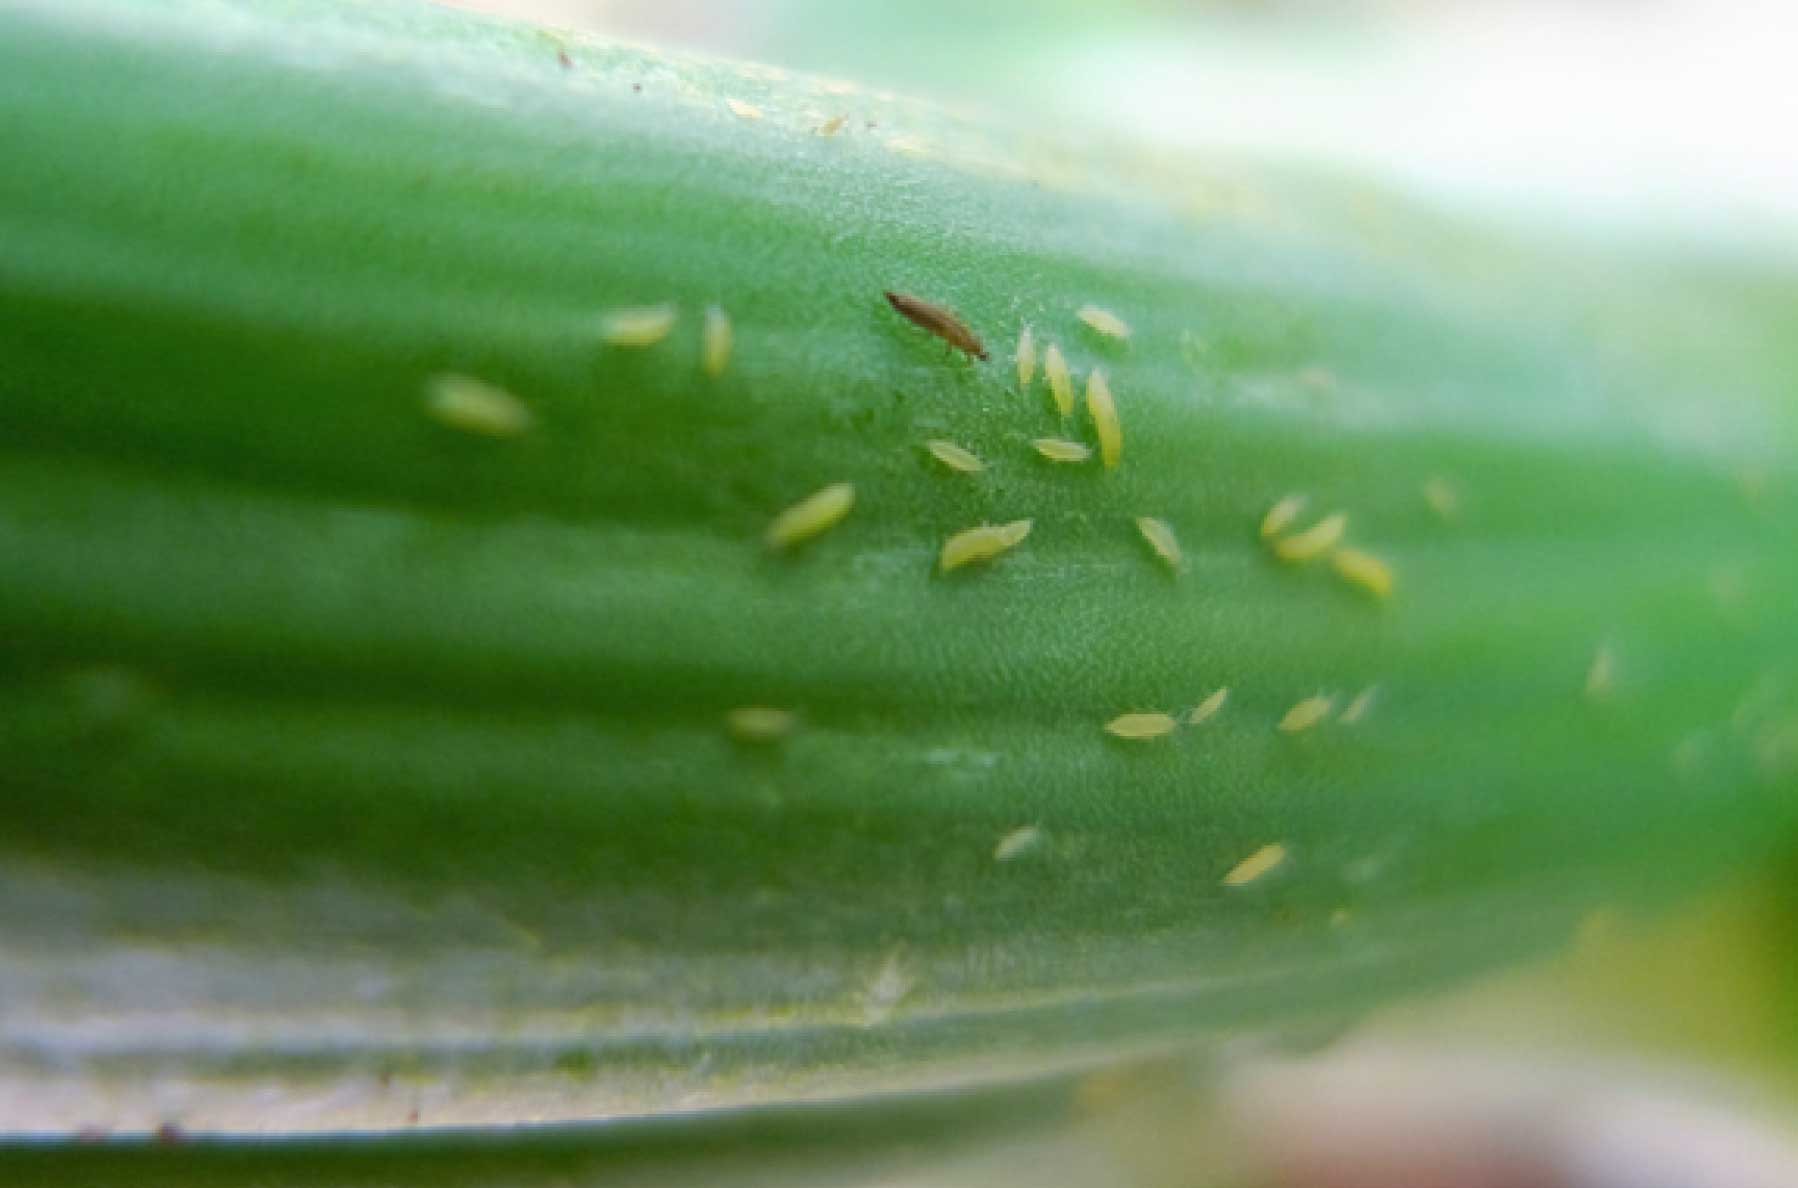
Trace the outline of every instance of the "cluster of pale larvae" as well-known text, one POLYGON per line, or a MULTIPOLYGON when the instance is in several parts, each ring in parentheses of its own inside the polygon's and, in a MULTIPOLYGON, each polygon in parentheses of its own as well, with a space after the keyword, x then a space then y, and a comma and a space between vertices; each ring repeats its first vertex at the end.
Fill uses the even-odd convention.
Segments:
MULTIPOLYGON (((1377 599, 1391 595, 1393 572, 1382 559, 1346 544, 1347 514, 1334 511, 1307 527, 1292 531, 1306 509, 1306 497, 1295 493, 1277 500, 1261 521, 1259 535, 1275 558, 1294 566, 1327 557, 1340 577, 1377 599)), ((526 434, 536 422, 528 405, 512 393, 474 377, 444 373, 427 384, 426 410, 442 424, 463 432, 501 438, 526 434)), ((839 481, 819 489, 775 515, 764 534, 768 549, 792 550, 840 525, 855 507, 855 485, 839 481)), ((1008 523, 976 525, 948 536, 937 555, 937 571, 945 573, 993 561, 1025 542, 1034 521, 1022 518, 1008 523)), ((1200 726, 1223 710, 1231 690, 1220 686, 1181 717, 1159 711, 1123 713, 1103 724, 1105 733, 1137 743, 1167 737, 1183 725, 1200 726)), ((600 339, 612 347, 645 348, 661 342, 672 330, 679 314, 673 303, 615 310, 600 319, 600 339)), ((1087 375, 1083 400, 1103 468, 1116 469, 1123 461, 1123 427, 1105 370, 1095 367, 1087 375)), ((950 310, 920 298, 890 291, 884 296, 896 312, 972 358, 989 358, 982 341, 950 310)), ((731 736, 745 743, 773 743, 791 733, 798 722, 793 710, 745 705, 725 715, 731 736)), ((724 309, 712 304, 704 312, 700 346, 700 370, 714 379, 727 369, 732 349, 732 324, 724 309)), ((1048 343, 1040 356, 1042 380, 1056 412, 1066 421, 1076 411, 1075 378, 1058 344, 1048 343)), ((1154 558, 1177 576, 1186 566, 1174 527, 1158 517, 1138 516, 1133 523, 1154 558)), ((1286 710, 1275 728, 1284 733, 1302 733, 1332 718, 1338 702, 1335 696, 1313 695, 1286 710)), ((1041 437, 1030 442, 1035 453, 1052 465, 1082 465, 1092 460, 1092 447, 1065 437, 1041 437)), ((977 475, 987 464, 971 450, 945 438, 920 443, 949 472, 977 475)), ((1248 883, 1284 862, 1284 846, 1270 845, 1243 860, 1223 878, 1228 886, 1248 883)), ((1103 338, 1127 340, 1132 332, 1126 321, 1111 312, 1089 304, 1075 312, 1080 321, 1103 338)), ((1021 328, 1014 357, 1020 390, 1029 392, 1037 380, 1039 357, 1033 330, 1021 328)), ((1024 826, 1001 839, 994 856, 1005 862, 1035 848, 1041 835, 1035 826, 1024 826)), ((1376 690, 1370 687, 1354 697, 1335 719, 1346 725, 1358 721, 1371 706, 1376 690)))

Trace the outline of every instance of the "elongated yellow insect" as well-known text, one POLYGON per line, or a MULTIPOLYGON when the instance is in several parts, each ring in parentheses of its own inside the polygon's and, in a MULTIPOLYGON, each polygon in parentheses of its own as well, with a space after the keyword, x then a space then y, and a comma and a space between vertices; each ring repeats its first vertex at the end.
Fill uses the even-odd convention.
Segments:
POLYGON ((1283 844, 1273 843, 1262 847, 1235 865, 1221 880, 1223 886, 1234 887, 1246 885, 1260 878, 1284 862, 1287 857, 1287 849, 1283 844))
POLYGON ((907 294, 885 291, 884 295, 894 309, 908 320, 934 334, 966 354, 985 360, 989 357, 982 343, 958 317, 946 308, 907 294))
POLYGON ((665 338, 675 324, 677 308, 671 302, 651 306, 622 308, 610 311, 601 317, 600 332, 602 340, 609 345, 630 348, 640 348, 653 345, 665 338))
POLYGON ((1369 686, 1361 691, 1350 703, 1339 716, 1338 721, 1345 725, 1353 725, 1359 722, 1371 708, 1377 695, 1378 686, 1369 686))
POLYGON ((1208 720, 1224 707, 1224 703, 1230 699, 1230 686, 1225 685, 1194 706, 1191 713, 1186 715, 1186 725, 1195 726, 1208 720))
POLYGON ((1076 311, 1076 316, 1092 330, 1104 337, 1124 340, 1131 336, 1131 328, 1115 314, 1092 304, 1086 304, 1076 311))
POLYGON ((1162 712, 1134 712, 1121 715, 1105 723, 1105 731, 1117 738, 1135 741, 1162 738, 1174 732, 1178 724, 1175 718, 1162 712))
POLYGON ((1295 493, 1283 497, 1272 506, 1263 518, 1260 527, 1260 536, 1264 539, 1270 539, 1282 532, 1296 521, 1307 502, 1307 496, 1295 493))
POLYGON ((771 523, 766 534, 767 543, 771 548, 784 549, 814 538, 842 521, 853 507, 855 492, 852 484, 845 482, 827 486, 781 512, 771 523))
POLYGON ((1044 458, 1056 463, 1083 463, 1091 457, 1091 449, 1082 443, 1060 438, 1040 438, 1033 441, 1033 447, 1044 458))
POLYGON ((984 470, 984 463, 974 454, 953 442, 938 439, 926 442, 926 448, 937 460, 950 469, 962 473, 976 473, 984 470))
POLYGON ((834 135, 847 123, 847 114, 837 114, 829 118, 815 129, 818 135, 828 137, 834 135))
POLYGON ((1172 528, 1163 520, 1153 517, 1137 517, 1135 523, 1141 535, 1160 560, 1176 573, 1182 568, 1183 554, 1172 528))
POLYGON ((1115 468, 1121 460, 1122 442, 1121 426, 1106 376, 1101 369, 1095 369, 1089 374, 1086 391, 1086 406, 1098 437, 1101 460, 1107 469, 1115 468))
POLYGON ((1033 824, 1018 827, 1005 834, 996 845, 993 855, 995 861, 1002 863, 1015 859, 1037 848, 1043 842, 1043 832, 1040 827, 1033 824))
POLYGON ((791 733, 796 721, 796 715, 790 710, 760 706, 748 706, 731 709, 726 715, 726 727, 734 738, 745 742, 762 743, 774 741, 791 733))
POLYGON ((1392 570, 1385 561, 1362 550, 1342 546, 1332 553, 1332 563, 1338 574, 1352 584, 1379 598, 1386 598, 1391 594, 1394 583, 1392 570))
POLYGON ((1001 525, 982 525, 954 534, 943 544, 939 558, 939 571, 948 572, 969 564, 992 559, 1016 546, 1030 533, 1033 521, 1028 518, 1001 525))
POLYGON ((1609 644, 1598 647, 1588 669, 1585 684, 1585 692, 1588 697, 1594 699, 1602 699, 1611 693, 1615 678, 1615 656, 1609 644))
POLYGON ((1321 695, 1307 698, 1297 703, 1287 710, 1278 724, 1278 730, 1287 733, 1299 733, 1310 729, 1325 719, 1334 707, 1334 698, 1321 695))
POLYGON ((1057 344, 1051 343, 1046 350, 1044 361, 1044 371, 1052 399, 1059 414, 1065 418, 1072 414, 1074 406, 1073 381, 1066 361, 1057 344))
POLYGON ((1308 529, 1274 541, 1273 550, 1281 560, 1293 563, 1309 561, 1334 549, 1341 541, 1346 531, 1347 515, 1339 512, 1327 516, 1308 529))
POLYGON ((1020 332, 1016 353, 1016 364, 1020 390, 1027 390, 1035 374, 1036 358, 1035 345, 1031 327, 1025 324, 1020 332))
POLYGON ((1451 521, 1457 517, 1459 506, 1459 495, 1454 485, 1445 478, 1439 476, 1428 479, 1421 487, 1423 497, 1434 513, 1443 521, 1451 521))
POLYGON ((712 378, 720 377, 726 368, 732 350, 733 334, 730 318, 720 306, 710 305, 705 310, 702 334, 701 362, 703 371, 712 378))
POLYGON ((726 97, 725 102, 731 112, 740 118, 748 120, 760 120, 763 116, 763 110, 754 104, 734 98, 726 97))
POLYGON ((464 375, 446 373, 431 377, 426 383, 425 407, 430 416, 445 426, 467 433, 496 438, 516 437, 532 429, 535 419, 529 408, 517 397, 501 388, 464 375))

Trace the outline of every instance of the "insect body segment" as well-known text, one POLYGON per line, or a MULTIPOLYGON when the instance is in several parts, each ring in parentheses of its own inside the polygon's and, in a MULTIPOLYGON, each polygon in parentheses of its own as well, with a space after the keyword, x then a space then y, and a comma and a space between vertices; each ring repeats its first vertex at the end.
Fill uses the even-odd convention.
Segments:
POLYGON ((1229 694, 1229 688, 1225 686, 1216 690, 1199 703, 1188 715, 1186 719, 1188 725, 1197 726, 1215 715, 1224 706, 1229 694))
POLYGON ((894 309, 908 320, 937 336, 968 355, 985 361, 990 357, 979 339, 954 313, 943 307, 914 296, 888 290, 884 295, 894 309))
POLYGON ((607 345, 629 348, 641 348, 651 346, 665 338, 674 325, 677 317, 677 309, 672 303, 664 303, 659 305, 613 309, 602 316, 600 324, 600 337, 607 345))
POLYGON ((1332 556, 1332 563, 1339 575, 1345 580, 1378 598, 1388 597, 1392 591, 1394 580, 1391 568, 1384 560, 1362 550, 1346 547, 1336 548, 1332 556))
POLYGON ((1136 518, 1136 525, 1141 535, 1159 559, 1171 570, 1178 573, 1183 565, 1183 555, 1177 539, 1171 526, 1161 519, 1146 516, 1136 518))
POLYGON ((1272 539, 1294 523, 1305 507, 1307 500, 1303 494, 1291 494, 1282 498, 1267 512, 1260 525, 1260 536, 1264 539, 1272 539))
POLYGON ((510 392, 471 377, 455 374, 441 374, 431 378, 426 385, 425 407, 428 413, 442 425, 470 434, 496 438, 517 437, 533 427, 535 419, 528 407, 510 392))
POLYGON ((1276 728, 1283 733, 1302 733, 1321 723, 1333 710, 1335 702, 1333 697, 1318 695, 1301 700, 1285 712, 1276 728))
POLYGON ((1073 380, 1068 365, 1057 344, 1051 343, 1046 350, 1044 361, 1044 371, 1056 409, 1063 418, 1071 416, 1074 406, 1073 380))
POLYGON ((1091 329, 1102 337, 1121 340, 1130 338, 1131 328, 1116 314, 1092 304, 1086 304, 1076 311, 1076 316, 1091 329))
POLYGON ((925 443, 927 449, 938 461, 951 470, 963 473, 978 473, 984 469, 984 464, 980 458, 958 444, 946 440, 936 439, 925 443))
POLYGON ((853 507, 855 491, 851 483, 837 483, 823 488, 783 511, 771 523, 765 536, 770 548, 785 549, 816 537, 842 521, 853 507))
POLYGON ((726 725, 731 736, 739 741, 753 743, 766 743, 775 741, 791 733, 795 723, 795 716, 791 710, 761 706, 745 706, 733 709, 726 714, 726 725))
POLYGON ((716 305, 710 305, 705 311, 702 335, 702 349, 701 356, 702 368, 709 377, 716 378, 722 375, 728 363, 732 345, 732 332, 731 321, 723 309, 716 305))
POLYGON ((1106 732, 1120 739, 1141 741, 1165 737, 1177 729, 1178 721, 1168 714, 1160 712, 1134 712, 1121 715, 1107 722, 1104 728, 1106 732))
POLYGON ((1044 840, 1043 830, 1038 826, 1033 824, 1018 827, 1005 834, 999 841, 994 850, 993 857, 996 862, 1005 863, 1020 857, 1038 848, 1044 840))
POLYGON ((1239 862, 1221 880, 1224 886, 1233 887, 1243 886, 1252 883, 1283 863, 1287 857, 1287 848, 1282 844, 1274 843, 1264 846, 1239 862))
POLYGON ((968 529, 951 536, 942 547, 939 558, 939 570, 946 573, 972 563, 990 560, 1016 546, 1029 534, 1033 521, 1028 518, 1001 525, 983 525, 968 529))
POLYGON ((1332 513, 1305 530, 1274 541, 1272 546, 1275 553, 1281 560, 1291 563, 1305 562, 1332 551, 1344 537, 1347 526, 1347 516, 1342 513, 1332 513))
POLYGON ((1058 438, 1038 438, 1033 441, 1033 446, 1039 455, 1052 462, 1063 463, 1084 463, 1091 455, 1091 449, 1082 443, 1058 438))
POLYGON ((1102 463, 1106 469, 1114 469, 1121 459, 1122 441, 1121 426, 1105 373, 1096 369, 1089 374, 1086 392, 1087 409, 1097 435, 1102 463))

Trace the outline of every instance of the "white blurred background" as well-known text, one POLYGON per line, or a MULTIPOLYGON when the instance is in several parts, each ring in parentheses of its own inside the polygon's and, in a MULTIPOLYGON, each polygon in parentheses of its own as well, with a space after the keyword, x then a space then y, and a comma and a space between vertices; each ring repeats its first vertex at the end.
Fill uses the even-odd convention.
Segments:
POLYGON ((1586 234, 1639 237, 1798 257, 1798 3, 1793 0, 1335 0, 881 0, 450 0, 558 25, 832 74, 992 111, 999 116, 1197 150, 1219 149, 1351 170, 1441 203, 1504 219, 1564 225, 1586 234))

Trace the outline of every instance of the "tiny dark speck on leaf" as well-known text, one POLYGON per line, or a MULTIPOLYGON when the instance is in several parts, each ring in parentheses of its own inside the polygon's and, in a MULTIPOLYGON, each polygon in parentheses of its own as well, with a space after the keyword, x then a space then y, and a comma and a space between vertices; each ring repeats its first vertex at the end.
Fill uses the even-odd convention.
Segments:
POLYGON ((565 68, 571 68, 573 64, 571 59, 563 49, 557 49, 557 59, 560 65, 565 68))
POLYGON ((632 89, 633 93, 641 93, 642 89, 642 85, 639 83, 632 83, 632 89))

